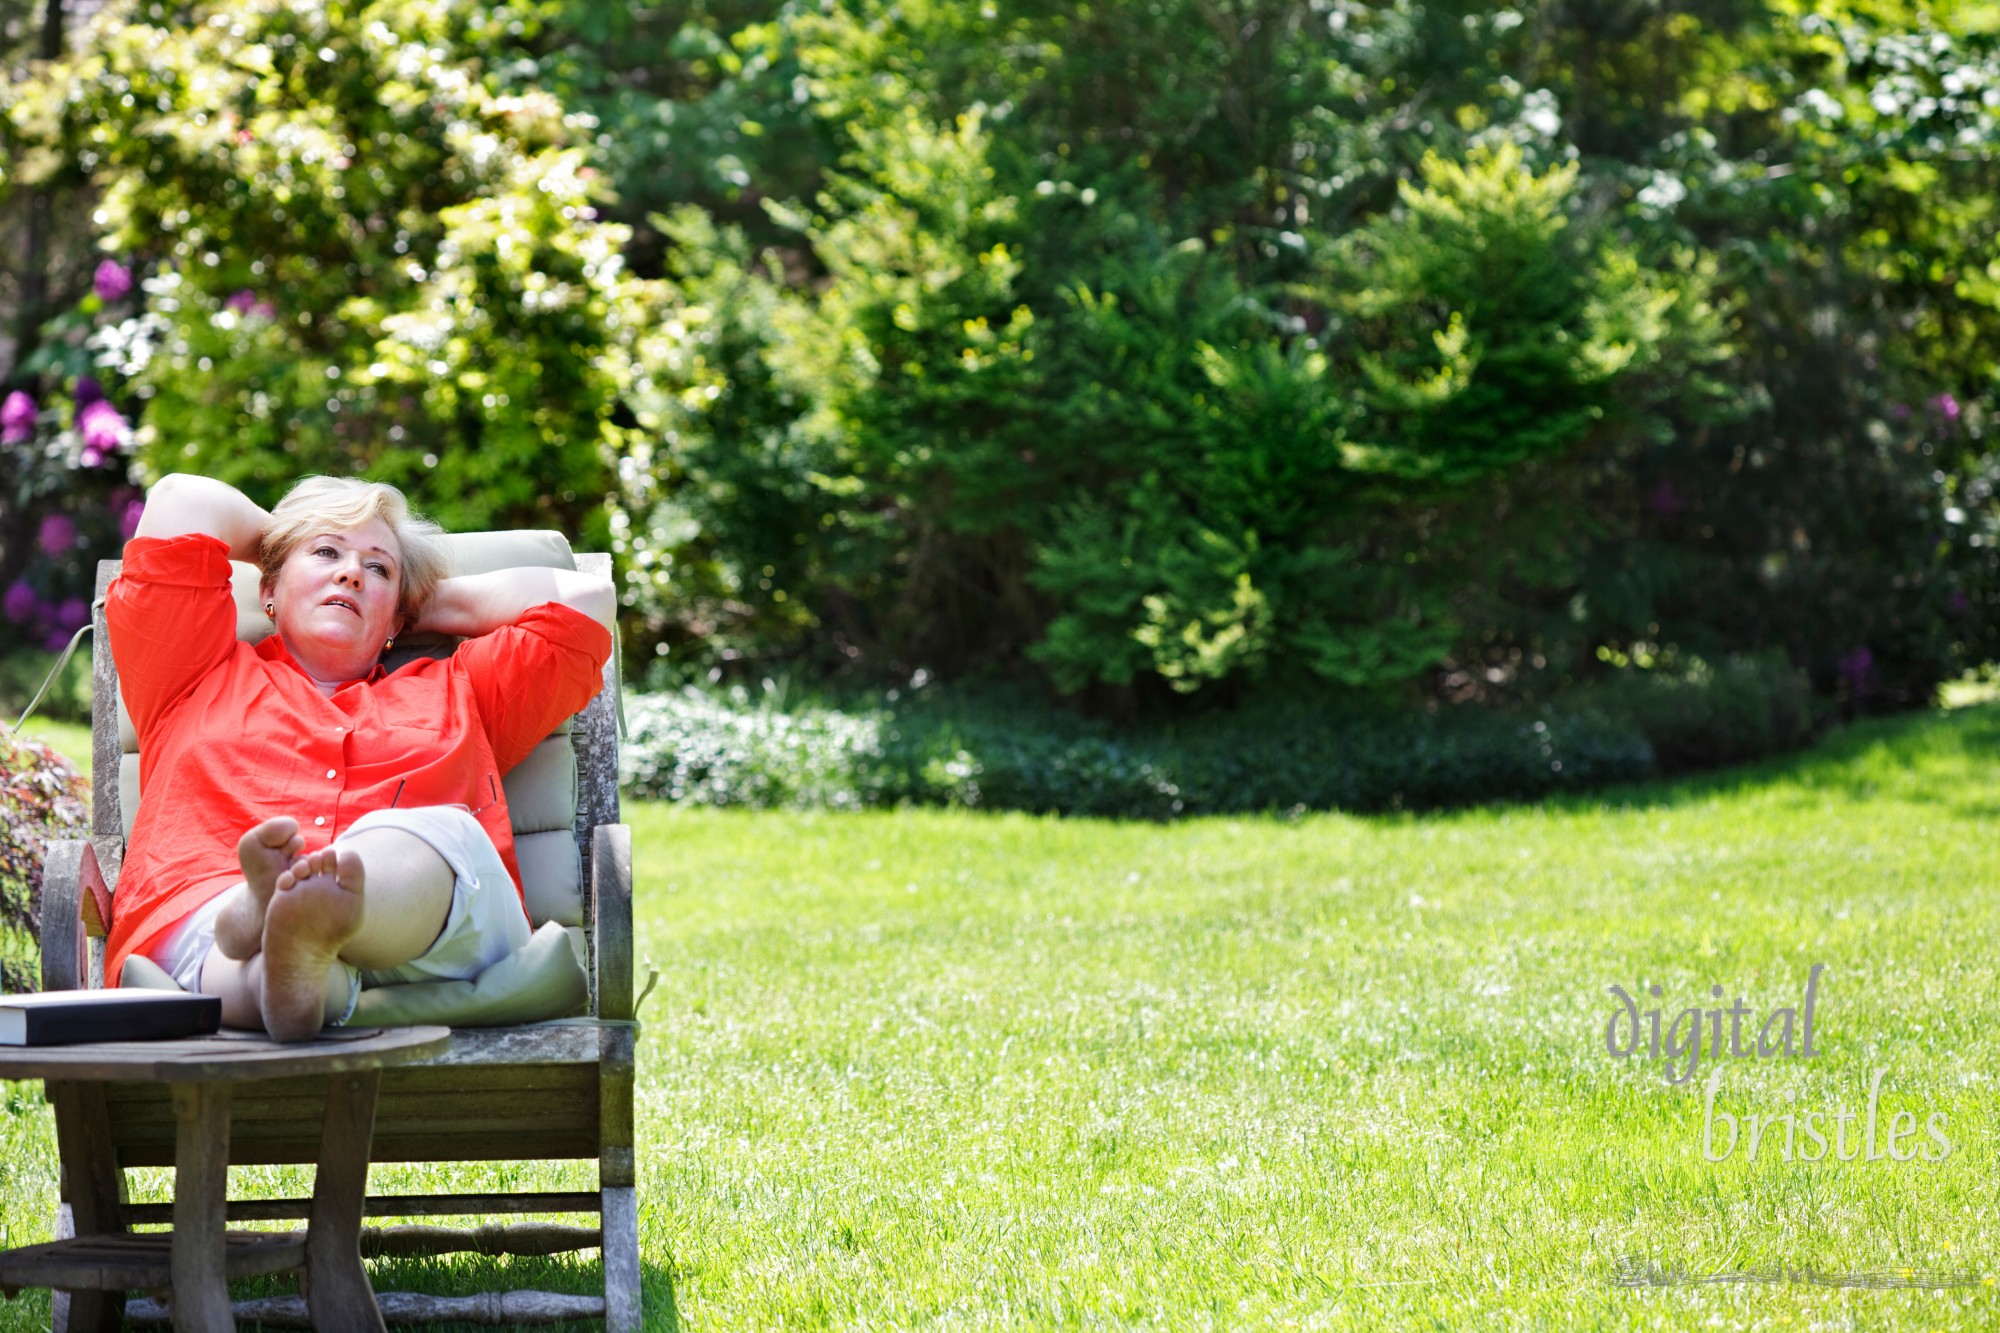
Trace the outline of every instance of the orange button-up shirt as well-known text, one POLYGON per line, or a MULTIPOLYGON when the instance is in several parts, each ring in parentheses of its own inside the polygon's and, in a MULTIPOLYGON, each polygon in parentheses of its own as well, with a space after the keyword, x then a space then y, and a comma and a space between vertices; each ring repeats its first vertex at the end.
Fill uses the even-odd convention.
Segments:
POLYGON ((520 877, 501 777, 596 693, 611 646, 611 634, 595 620, 556 602, 531 609, 515 624, 467 641, 446 661, 421 660, 339 686, 329 698, 290 656, 276 634, 253 646, 238 641, 227 546, 210 536, 190 535, 166 539, 138 538, 126 544, 121 575, 110 587, 105 614, 122 696, 140 740, 140 778, 145 791, 121 871, 107 953, 107 979, 115 986, 126 957, 149 949, 188 913, 242 879, 234 848, 244 831, 281 813, 298 819, 308 852, 324 847, 364 813, 389 807, 463 804, 487 831, 520 891, 520 877))

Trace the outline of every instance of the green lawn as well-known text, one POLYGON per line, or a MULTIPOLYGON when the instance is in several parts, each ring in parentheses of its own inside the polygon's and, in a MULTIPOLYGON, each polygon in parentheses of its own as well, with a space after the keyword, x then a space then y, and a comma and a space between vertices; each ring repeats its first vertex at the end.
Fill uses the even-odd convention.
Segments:
MULTIPOLYGON (((1161 827, 934 813, 822 816, 628 808, 640 847, 639 948, 660 970, 641 1046, 642 1228, 653 1297, 670 1277, 687 1328, 1111 1327, 1985 1329, 2000 1315, 1994 1071, 2000 1068, 2000 862, 1989 845, 2000 800, 2000 707, 1850 728, 1813 754, 1749 772, 1550 806, 1423 817, 1200 821, 1161 827), (1717 1108, 1738 1115, 1866 1109, 1870 1071, 1884 1070, 1878 1123, 1938 1112, 1953 1150, 1941 1161, 1782 1161, 1774 1129, 1756 1159, 1703 1160, 1703 1089, 1604 1050, 1612 983, 1665 1008, 1796 1005, 1811 964, 1823 962, 1813 1059, 1724 1059, 1717 1108), (1967 1274, 1972 1285, 1941 1290, 1734 1282, 1629 1290, 1613 1282, 1621 1260, 1704 1276, 1791 1266, 1827 1277, 1967 1274)), ((0 1146, 12 1242, 45 1235, 55 1187, 46 1108, 18 1092, 0 1146)), ((377 1172, 377 1189, 445 1187, 442 1173, 377 1172)), ((26 1295, 4 1308, 24 1328, 47 1301, 26 1295)), ((551 1282, 587 1288, 587 1267, 557 1267, 551 1282)), ((409 1265, 382 1276, 408 1286, 423 1273, 409 1265)), ((589 1179, 552 1166, 550 1184, 589 1179)))
MULTIPOLYGON (((29 719, 20 732, 23 737, 43 742, 63 753, 87 776, 91 773, 91 729, 88 723, 63 721, 37 716, 29 719)), ((0 721, 0 725, 12 726, 14 718, 10 717, 0 721)))

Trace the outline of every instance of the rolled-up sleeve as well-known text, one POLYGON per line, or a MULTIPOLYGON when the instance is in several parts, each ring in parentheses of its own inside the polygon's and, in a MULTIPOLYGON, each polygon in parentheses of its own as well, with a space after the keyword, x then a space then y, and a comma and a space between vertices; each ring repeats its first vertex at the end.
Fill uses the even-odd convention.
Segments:
POLYGON ((215 537, 193 534, 168 538, 136 538, 125 545, 121 572, 108 591, 105 611, 112 651, 118 667, 120 692, 142 741, 165 712, 236 648, 236 613, 231 593, 228 548, 215 537))
POLYGON ((563 720, 584 708, 598 691, 612 648, 612 634, 595 620, 563 604, 551 602, 530 609, 516 623, 463 643, 452 659, 455 670, 461 671, 473 692, 494 758, 503 773, 516 765, 563 720))

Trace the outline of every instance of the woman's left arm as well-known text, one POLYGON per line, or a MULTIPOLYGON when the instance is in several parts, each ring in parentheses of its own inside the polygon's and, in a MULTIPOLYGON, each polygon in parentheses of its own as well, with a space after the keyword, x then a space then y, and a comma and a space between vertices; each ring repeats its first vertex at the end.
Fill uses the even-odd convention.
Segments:
POLYGON ((478 637, 515 623, 529 610, 552 601, 566 606, 612 629, 617 607, 615 586, 610 579, 571 571, 537 567, 526 567, 442 579, 417 624, 408 630, 444 633, 465 638, 478 637))

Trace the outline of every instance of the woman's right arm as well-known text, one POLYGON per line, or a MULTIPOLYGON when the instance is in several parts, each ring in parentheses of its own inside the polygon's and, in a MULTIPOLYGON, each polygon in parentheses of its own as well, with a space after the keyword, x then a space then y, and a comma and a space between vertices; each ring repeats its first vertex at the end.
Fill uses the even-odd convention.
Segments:
POLYGON ((179 474, 167 476, 152 488, 132 541, 126 545, 123 570, 107 591, 106 622, 119 676, 119 690, 142 741, 151 735, 160 718, 210 670, 229 658, 236 646, 236 611, 230 588, 230 565, 219 545, 209 542, 146 541, 201 535, 227 545, 229 558, 255 562, 268 515, 231 486, 205 478, 179 474))
POLYGON ((227 483, 189 474, 168 474, 150 490, 134 536, 166 538, 196 533, 214 536, 228 545, 231 560, 256 563, 264 529, 271 515, 227 483))

